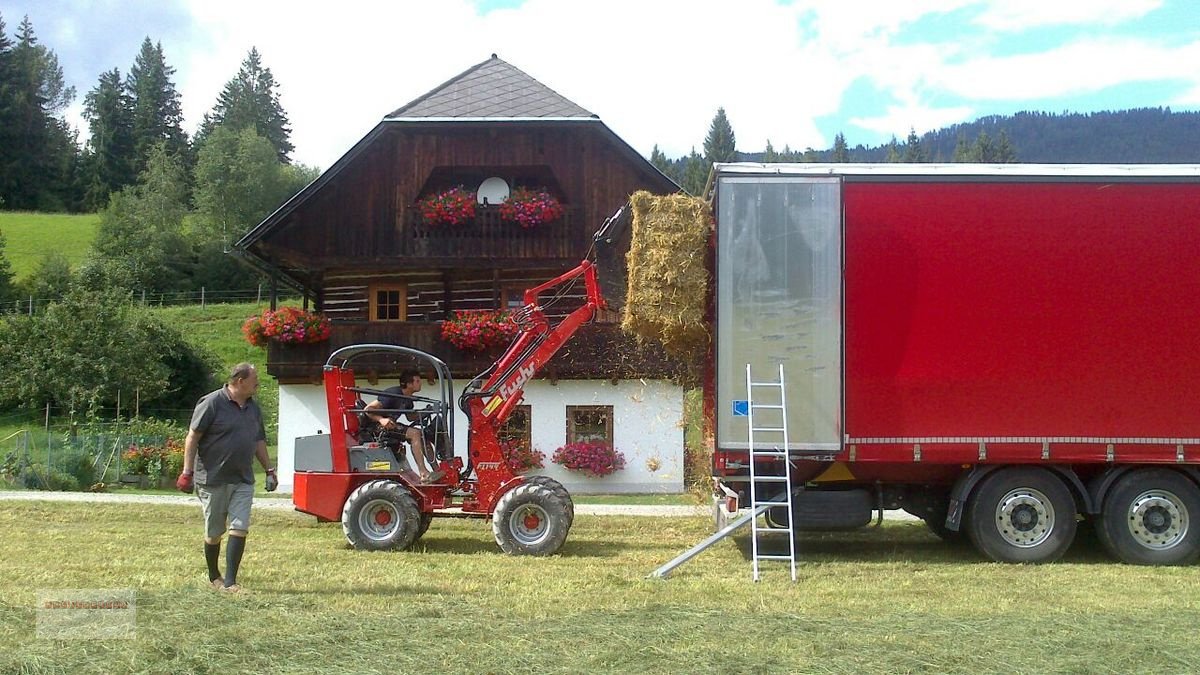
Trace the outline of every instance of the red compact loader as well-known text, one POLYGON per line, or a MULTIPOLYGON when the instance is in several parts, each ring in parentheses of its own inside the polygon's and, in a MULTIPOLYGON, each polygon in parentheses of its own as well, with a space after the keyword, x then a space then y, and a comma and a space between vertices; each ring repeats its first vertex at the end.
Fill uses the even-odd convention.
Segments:
MULTIPOLYGON (((597 245, 611 244, 628 222, 627 207, 617 211, 594 236, 593 249, 575 269, 524 292, 524 306, 513 317, 520 331, 498 361, 467 384, 457 401, 468 420, 467 460, 454 456, 453 381, 447 364, 431 354, 405 346, 378 344, 351 345, 334 351, 325 363, 323 376, 329 419, 329 433, 295 439, 296 468, 293 499, 296 509, 326 522, 340 521, 349 544, 359 550, 404 550, 423 535, 435 516, 492 518, 495 540, 504 552, 516 555, 551 555, 562 547, 575 515, 569 492, 557 481, 548 477, 515 475, 502 455, 497 432, 522 399, 524 386, 578 330, 605 307, 596 269, 597 245), (370 440, 361 433, 369 422, 362 397, 385 394, 382 390, 357 386, 353 365, 397 361, 414 362, 422 372, 435 372, 438 397, 390 395, 407 403, 403 412, 423 430, 426 450, 446 476, 427 485, 388 446, 386 439, 370 440), (553 326, 543 310, 582 278, 587 301, 553 326), (541 295, 556 293, 542 305, 541 295)), ((396 413, 402 410, 376 408, 372 413, 396 413)))

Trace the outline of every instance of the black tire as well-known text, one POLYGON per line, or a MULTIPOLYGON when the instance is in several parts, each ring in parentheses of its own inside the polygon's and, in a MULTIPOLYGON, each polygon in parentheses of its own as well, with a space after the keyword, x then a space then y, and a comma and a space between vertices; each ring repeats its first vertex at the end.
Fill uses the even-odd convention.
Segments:
POLYGON ((433 515, 430 513, 421 513, 420 515, 417 529, 413 539, 414 544, 418 540, 428 531, 433 519, 433 515))
POLYGON ((407 488, 397 482, 389 480, 376 480, 364 484, 352 492, 344 504, 342 515, 343 531, 350 545, 359 550, 403 550, 412 544, 419 525, 420 514, 415 500, 407 488))
POLYGON ((924 519, 923 521, 929 531, 943 541, 952 544, 963 544, 967 541, 967 537, 961 528, 957 531, 947 528, 945 522, 946 518, 946 514, 942 513, 940 517, 934 516, 924 519))
POLYGON ((567 510, 569 520, 573 525, 574 509, 573 501, 567 489, 559 482, 551 477, 540 475, 533 476, 525 476, 525 483, 545 486, 550 489, 553 493, 563 501, 567 510))
POLYGON ((571 524, 571 519, 565 503, 549 488, 543 485, 524 483, 512 489, 500 498, 493 515, 493 531, 497 543, 504 552, 513 555, 529 555, 542 556, 554 554, 564 543, 571 524))
POLYGON ((989 475, 970 497, 967 507, 967 529, 970 539, 981 553, 998 562, 1027 563, 1046 563, 1059 559, 1071 545, 1077 529, 1075 502, 1068 487, 1053 473, 1041 468, 1012 467, 997 471, 989 475))
POLYGON ((1188 565, 1200 558, 1200 489, 1186 477, 1170 469, 1150 468, 1132 471, 1119 478, 1104 500, 1101 517, 1097 521, 1096 530, 1105 548, 1116 558, 1126 563, 1144 565, 1188 565))

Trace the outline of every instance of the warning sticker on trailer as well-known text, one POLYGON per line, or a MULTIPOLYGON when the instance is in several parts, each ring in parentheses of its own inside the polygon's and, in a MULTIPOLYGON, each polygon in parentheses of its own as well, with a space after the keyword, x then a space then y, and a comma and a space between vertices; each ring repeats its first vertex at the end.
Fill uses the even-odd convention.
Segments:
POLYGON ((391 463, 386 461, 372 461, 367 463, 366 470, 371 471, 389 471, 391 468, 391 463))
POLYGON ((734 417, 745 416, 749 416, 749 404, 748 400, 734 400, 732 403, 732 414, 734 417))
POLYGON ((488 401, 483 410, 483 414, 486 416, 490 416, 504 401, 503 396, 495 395, 488 401))

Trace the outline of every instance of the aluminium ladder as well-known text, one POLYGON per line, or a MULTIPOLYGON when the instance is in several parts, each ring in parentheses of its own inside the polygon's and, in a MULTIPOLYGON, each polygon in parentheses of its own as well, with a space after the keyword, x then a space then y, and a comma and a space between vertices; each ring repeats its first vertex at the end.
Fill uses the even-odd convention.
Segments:
MULTIPOLYGON (((760 553, 760 538, 764 533, 784 529, 779 527, 760 526, 756 517, 751 519, 753 578, 756 582, 760 579, 759 564, 762 560, 789 561, 792 582, 796 581, 795 534, 793 519, 791 478, 784 369, 781 363, 778 367, 778 380, 773 382, 756 382, 752 379, 750 363, 746 365, 746 370, 751 512, 756 513, 770 509, 782 508, 786 514, 784 522, 788 535, 787 555, 760 553), (776 494, 773 488, 782 484, 782 499, 777 495, 770 499, 759 498, 759 493, 776 494), (764 391, 767 403, 756 403, 755 390, 764 391), (758 468, 757 458, 767 459, 762 468, 758 468), (760 413, 764 419, 756 420, 756 412, 760 413), (777 395, 769 394, 773 390, 777 391, 777 395)), ((780 519, 771 519, 779 526, 780 519)))

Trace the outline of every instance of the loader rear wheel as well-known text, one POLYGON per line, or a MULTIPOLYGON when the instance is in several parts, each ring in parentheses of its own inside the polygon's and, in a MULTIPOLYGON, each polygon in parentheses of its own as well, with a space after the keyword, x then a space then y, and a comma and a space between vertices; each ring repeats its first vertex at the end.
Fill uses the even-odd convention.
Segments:
POLYGON ((1111 554, 1125 563, 1147 565, 1188 565, 1200 557, 1200 489, 1183 475, 1167 469, 1142 469, 1126 474, 1118 480, 1104 501, 1103 512, 1096 525, 1100 539, 1111 554))
POLYGON ((1075 503, 1070 491, 1060 479, 1048 471, 1040 468, 1014 468, 1001 469, 990 475, 970 498, 967 508, 967 532, 978 550, 997 562, 1030 563, 1051 562, 1061 557, 1071 545, 1077 528, 1075 503))
POLYGON ((420 515, 415 499, 407 489, 398 482, 387 480, 379 480, 366 483, 353 491, 346 501, 342 513, 342 527, 347 540, 356 550, 403 550, 413 543, 419 525, 420 515))
POLYGON ((566 505, 550 488, 544 485, 524 483, 507 492, 499 501, 493 514, 493 532, 497 543, 504 552, 513 555, 550 555, 558 551, 564 543, 571 524, 571 517, 566 505))
POLYGON ((535 476, 525 476, 525 483, 545 486, 549 489, 564 502, 567 510, 569 521, 573 523, 574 511, 574 505, 569 493, 565 487, 558 481, 548 476, 537 475, 535 476))

